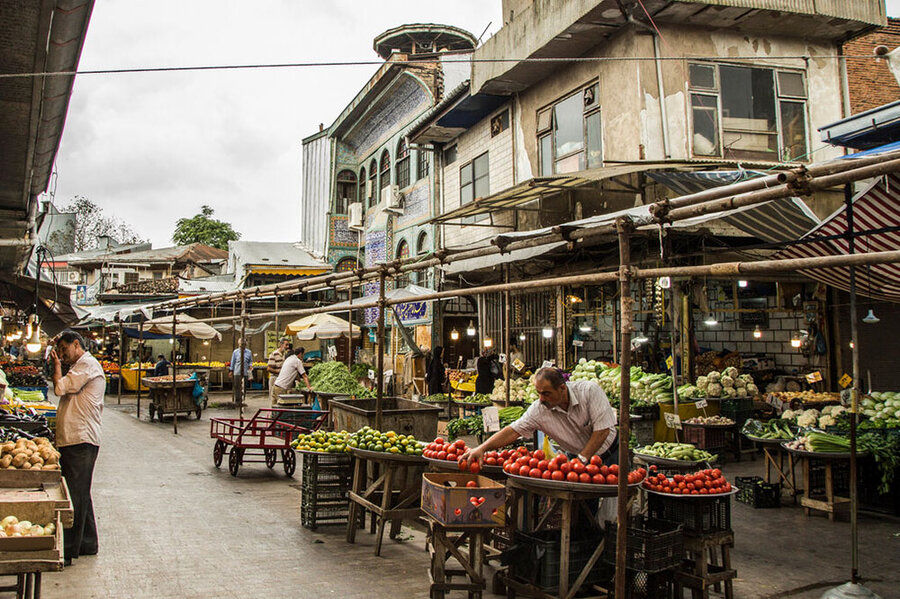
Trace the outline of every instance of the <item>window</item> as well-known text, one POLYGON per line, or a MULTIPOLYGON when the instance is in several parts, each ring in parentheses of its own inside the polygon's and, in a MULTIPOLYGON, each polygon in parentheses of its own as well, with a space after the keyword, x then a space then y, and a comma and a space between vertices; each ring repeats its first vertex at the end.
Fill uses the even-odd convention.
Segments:
MULTIPOLYGON (((486 152, 460 168, 460 206, 470 203, 477 198, 482 198, 489 195, 489 162, 488 153, 486 152)), ((471 216, 462 218, 462 223, 472 223, 486 215, 471 216)))
POLYGON ((356 193, 357 185, 356 175, 351 171, 347 170, 343 170, 338 173, 336 183, 336 195, 334 203, 334 214, 346 214, 348 209, 348 205, 356 193))
POLYGON ((457 161, 458 157, 457 149, 457 145, 455 144, 444 150, 444 165, 449 165, 457 161))
POLYGON ((377 195, 378 184, 377 180, 378 174, 378 166, 377 161, 373 158, 370 163, 369 170, 369 184, 367 189, 368 193, 368 203, 367 208, 372 208, 377 203, 375 199, 377 195))
POLYGON ((379 189, 385 189, 390 183, 390 170, 391 164, 389 152, 386 148, 381 155, 380 164, 380 185, 379 189))
MULTIPOLYGON (((397 260, 403 260, 409 258, 409 246, 406 240, 401 240, 398 244, 395 255, 397 260)), ((409 285, 409 275, 405 273, 402 275, 398 275, 395 279, 395 288, 401 288, 409 285)))
MULTIPOLYGON (((416 255, 421 256, 428 253, 428 236, 427 232, 423 231, 417 236, 416 249, 416 255)), ((412 276, 415 283, 429 286, 430 281, 429 277, 430 271, 416 271, 412 276)))
POLYGON ((158 271, 154 271, 156 272, 153 272, 153 279, 162 279, 162 275, 163 273, 158 271))
POLYGON ((360 168, 359 179, 358 200, 365 208, 367 195, 366 194, 366 171, 365 167, 360 168))
POLYGON ((537 120, 540 172, 541 176, 577 171, 602 165, 601 116, 599 102, 599 85, 594 83, 572 94, 537 114, 537 120))
POLYGON ((124 283, 133 283, 139 281, 139 276, 137 272, 124 272, 124 283))
POLYGON ((344 273, 353 271, 360 267, 356 259, 351 257, 347 257, 340 260, 335 267, 335 272, 344 273))
POLYGON ((804 157, 807 151, 806 98, 804 73, 795 71, 782 71, 761 67, 703 64, 691 64, 689 70, 691 101, 693 154, 701 156, 722 156, 726 158, 789 161, 804 157))
POLYGON ((420 149, 416 151, 417 157, 417 180, 423 179, 429 175, 430 169, 430 158, 429 153, 423 149, 420 149))
POLYGON ((395 167, 396 173, 396 183, 400 189, 408 187, 410 182, 410 163, 408 147, 405 140, 401 139, 398 143, 396 157, 396 163, 395 167))
POLYGON ((503 112, 491 118, 490 125, 491 137, 495 137, 504 131, 509 127, 509 110, 504 110, 503 112))

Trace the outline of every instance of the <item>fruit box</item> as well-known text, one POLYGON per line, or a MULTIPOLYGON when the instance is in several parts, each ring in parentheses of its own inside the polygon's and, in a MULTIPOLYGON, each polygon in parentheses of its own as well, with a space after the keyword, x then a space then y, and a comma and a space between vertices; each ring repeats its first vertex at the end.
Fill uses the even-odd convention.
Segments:
POLYGON ((491 527, 504 525, 506 490, 504 486, 484 476, 464 473, 423 473, 421 504, 422 510, 442 524, 450 526, 480 526, 491 527), (466 484, 471 481, 477 482, 477 487, 467 487, 466 484))

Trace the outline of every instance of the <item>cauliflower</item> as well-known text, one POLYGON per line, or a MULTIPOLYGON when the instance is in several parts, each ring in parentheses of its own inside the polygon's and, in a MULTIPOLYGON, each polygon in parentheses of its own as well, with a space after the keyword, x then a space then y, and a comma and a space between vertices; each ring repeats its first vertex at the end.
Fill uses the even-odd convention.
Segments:
POLYGON ((805 427, 815 426, 818 420, 820 414, 818 410, 814 409, 805 410, 798 416, 797 421, 798 426, 805 427))
POLYGON ((705 391, 709 383, 708 377, 704 376, 699 376, 696 381, 696 386, 700 389, 705 391))
POLYGON ((834 426, 836 423, 835 417, 829 414, 821 416, 818 421, 818 426, 823 429, 828 426, 834 426))
POLYGON ((707 388, 707 392, 709 397, 720 397, 722 393, 722 389, 723 389, 721 385, 715 382, 710 382, 707 388))
POLYGON ((746 382, 742 380, 739 378, 735 379, 734 380, 734 387, 738 389, 745 389, 746 387, 746 382))
POLYGON ((836 418, 841 414, 849 411, 846 407, 839 405, 831 407, 833 408, 829 414, 835 418, 836 418))
POLYGON ((747 384, 753 384, 754 382, 752 376, 749 374, 742 374, 737 377, 737 378, 747 384))
POLYGON ((736 396, 740 398, 746 398, 748 397, 748 393, 745 387, 736 387, 736 396))
POLYGON ((720 384, 725 388, 734 388, 734 380, 731 376, 723 375, 720 380, 720 384))
POLYGON ((782 419, 791 420, 795 419, 799 414, 799 411, 796 411, 788 409, 783 412, 781 416, 782 419))
POLYGON ((718 383, 721 377, 720 373, 716 371, 712 371, 707 374, 708 381, 712 383, 718 383))
POLYGON ((753 383, 749 383, 746 387, 746 391, 749 397, 750 396, 754 396, 759 394, 759 390, 757 386, 753 383))
POLYGON ((732 398, 736 397, 737 393, 736 389, 733 387, 725 387, 723 390, 723 397, 728 398, 732 398))
POLYGON ((739 372, 737 368, 732 366, 725 368, 722 372, 722 376, 727 376, 733 379, 738 377, 739 372))

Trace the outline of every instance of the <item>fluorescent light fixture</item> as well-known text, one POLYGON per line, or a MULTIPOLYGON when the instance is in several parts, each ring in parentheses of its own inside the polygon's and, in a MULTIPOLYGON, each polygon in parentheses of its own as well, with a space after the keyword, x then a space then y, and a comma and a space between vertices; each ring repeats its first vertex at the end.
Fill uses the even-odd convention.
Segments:
POLYGON ((585 321, 579 326, 579 330, 582 332, 591 332, 592 330, 591 326, 590 325, 587 321, 585 321))
POLYGON ((704 324, 707 326, 715 326, 719 323, 713 313, 709 313, 704 320, 704 324))
POLYGON ((553 334, 553 329, 548 327, 544 327, 542 330, 542 336, 547 339, 552 338, 553 334))
POLYGON ((800 348, 802 344, 802 342, 798 334, 794 333, 791 338, 790 343, 791 347, 796 348, 800 348))
POLYGON ((747 288, 749 284, 750 283, 746 280, 738 280, 737 283, 739 288, 747 288))

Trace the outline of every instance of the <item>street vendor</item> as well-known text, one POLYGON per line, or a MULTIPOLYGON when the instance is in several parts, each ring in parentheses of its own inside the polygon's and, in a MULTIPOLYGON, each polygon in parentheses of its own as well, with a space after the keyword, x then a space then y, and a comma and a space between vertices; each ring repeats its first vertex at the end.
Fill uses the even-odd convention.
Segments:
POLYGON ((271 403, 274 407, 276 403, 276 399, 274 395, 275 382, 282 368, 291 346, 289 337, 283 336, 279 341, 278 347, 268 356, 267 367, 267 371, 269 378, 269 391, 271 403))
POLYGON ((50 356, 53 367, 52 377, 55 394, 60 397, 58 409, 56 444, 61 455, 60 466, 71 496, 74 512, 73 527, 64 529, 64 558, 66 565, 81 555, 95 555, 98 551, 98 538, 91 496, 92 475, 99 450, 102 415, 106 382, 102 366, 85 348, 83 337, 74 331, 66 330, 59 335, 50 356), (62 375, 61 360, 70 366, 66 376, 62 375))
POLYGON ((616 412, 611 406, 605 393, 597 384, 591 381, 566 382, 558 369, 545 367, 538 370, 535 376, 535 384, 540 400, 532 404, 522 417, 493 435, 481 444, 462 455, 461 459, 481 462, 483 453, 506 446, 521 437, 529 437, 538 429, 555 442, 566 452, 586 463, 595 455, 599 455, 606 465, 617 464, 618 442, 616 427, 616 412))
POLYGON ((297 347, 288 356, 284 361, 279 374, 275 381, 272 392, 272 406, 277 405, 279 399, 282 394, 289 393, 294 387, 295 382, 298 377, 302 377, 308 390, 312 391, 310 383, 301 359, 304 349, 301 347, 297 347))
POLYGON ((157 357, 157 361, 152 372, 152 376, 157 377, 164 376, 168 375, 169 371, 168 371, 170 364, 165 358, 163 354, 159 354, 157 357))

